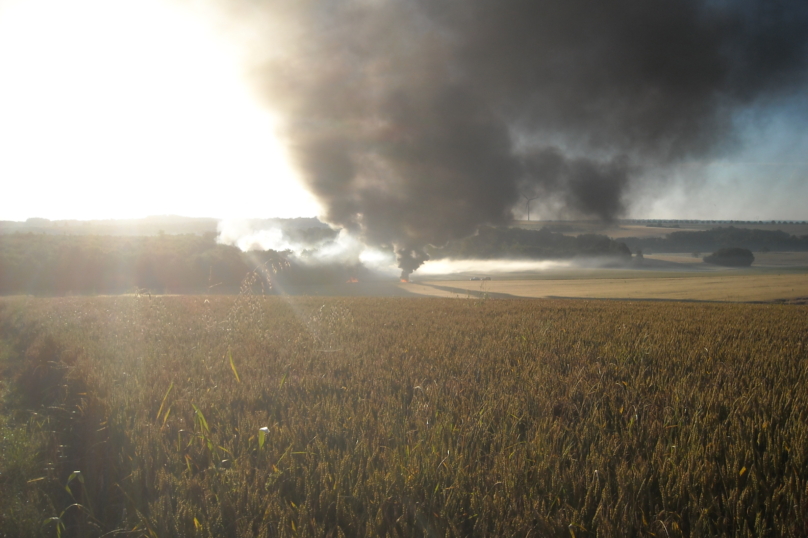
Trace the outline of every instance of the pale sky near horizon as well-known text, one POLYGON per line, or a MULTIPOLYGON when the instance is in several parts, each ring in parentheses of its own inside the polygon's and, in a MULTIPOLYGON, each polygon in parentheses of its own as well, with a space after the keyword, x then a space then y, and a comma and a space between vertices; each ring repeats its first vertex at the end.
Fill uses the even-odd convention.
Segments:
MULTIPOLYGON (((246 82, 244 52, 197 3, 166 0, 117 1, 103 0, 0 0, 0 220, 134 218, 163 214, 223 218, 250 218, 315 216, 320 206, 301 186, 273 129, 272 115, 246 82)), ((670 173, 666 182, 652 181, 653 190, 638 190, 629 205, 629 218, 808 219, 808 141, 802 108, 796 117, 788 107, 760 118, 744 119, 745 151, 728 160, 683 165, 670 173)))

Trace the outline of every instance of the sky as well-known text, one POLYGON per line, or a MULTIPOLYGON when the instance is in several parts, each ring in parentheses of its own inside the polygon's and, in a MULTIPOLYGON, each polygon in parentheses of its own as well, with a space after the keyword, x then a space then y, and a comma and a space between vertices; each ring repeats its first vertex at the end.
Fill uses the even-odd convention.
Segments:
MULTIPOLYGON (((251 52, 239 35, 240 29, 224 22, 221 14, 203 3, 165 0, 116 1, 99 0, 0 0, 0 220, 135 218, 162 214, 224 218, 308 217, 323 213, 321 204, 303 186, 278 126, 276 112, 250 81, 251 52)), ((738 149, 711 160, 682 162, 664 169, 663 176, 634 188, 624 216, 638 218, 747 219, 808 219, 808 141, 806 105, 793 99, 748 109, 735 116, 738 149)), ((524 217, 522 204, 516 205, 516 217, 524 217)), ((532 205, 534 220, 541 206, 532 205)))
POLYGON ((245 80, 241 52, 216 28, 215 20, 189 5, 158 0, 119 1, 99 0, 0 0, 0 220, 24 220, 30 217, 77 219, 132 218, 169 214, 198 217, 236 218, 316 216, 319 208, 314 200, 301 186, 275 134, 272 112, 256 98, 245 80))

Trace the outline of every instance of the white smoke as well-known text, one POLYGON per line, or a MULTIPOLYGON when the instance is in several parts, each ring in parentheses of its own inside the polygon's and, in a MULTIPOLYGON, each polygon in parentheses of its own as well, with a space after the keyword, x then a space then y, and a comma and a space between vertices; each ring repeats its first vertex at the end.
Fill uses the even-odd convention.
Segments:
POLYGON ((305 263, 326 265, 327 264, 335 264, 351 265, 360 263, 369 269, 385 274, 393 275, 399 272, 395 256, 392 251, 386 252, 376 248, 366 246, 356 237, 343 228, 334 240, 325 243, 314 249, 303 249, 296 253, 299 259, 305 263))
POLYGON ((335 238, 320 241, 314 244, 303 244, 292 239, 282 227, 264 222, 239 219, 229 219, 218 222, 218 243, 235 246, 245 252, 257 250, 272 250, 289 253, 296 261, 309 265, 327 265, 331 264, 348 265, 361 264, 365 267, 381 274, 392 276, 399 273, 395 256, 393 252, 367 246, 346 230, 341 229, 335 238))
POLYGON ((255 227, 252 221, 241 219, 227 219, 219 221, 217 226, 218 232, 217 243, 235 246, 245 252, 256 250, 272 250, 279 251, 294 250, 293 245, 286 238, 283 232, 279 227, 265 228, 255 227))
POLYGON ((535 273, 556 270, 564 270, 573 267, 573 263, 569 261, 513 260, 474 260, 441 259, 428 261, 417 270, 417 274, 424 276, 439 276, 455 274, 474 274, 483 275, 528 272, 535 273))
MULTIPOLYGON (((229 219, 220 221, 218 225, 219 235, 217 241, 223 244, 232 245, 246 252, 257 250, 273 250, 286 253, 289 258, 299 263, 311 266, 340 265, 345 266, 361 265, 381 276, 395 277, 399 274, 398 263, 392 249, 388 250, 368 246, 345 229, 340 230, 336 236, 313 243, 303 243, 296 241, 280 225, 266 221, 229 219)), ((554 271, 564 271, 576 268, 594 268, 608 266, 615 262, 608 258, 577 258, 570 260, 488 259, 447 259, 428 260, 414 273, 415 277, 437 277, 455 275, 474 276, 499 275, 523 273, 544 273, 554 271)))

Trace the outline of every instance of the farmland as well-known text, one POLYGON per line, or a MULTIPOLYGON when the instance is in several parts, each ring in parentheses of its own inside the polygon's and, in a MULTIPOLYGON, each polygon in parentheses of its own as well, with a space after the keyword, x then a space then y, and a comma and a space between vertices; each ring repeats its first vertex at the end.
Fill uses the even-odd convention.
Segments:
POLYGON ((459 266, 463 271, 418 276, 415 284, 399 284, 398 288, 413 295, 443 297, 489 296, 503 298, 566 298, 745 302, 791 301, 804 302, 808 299, 808 255, 804 252, 769 252, 755 254, 756 260, 752 268, 730 269, 710 266, 691 254, 663 253, 645 256, 641 264, 630 267, 588 267, 584 265, 560 264, 524 269, 513 263, 503 262, 469 261, 459 266), (482 282, 469 279, 489 274, 492 280, 482 282))
POLYGON ((616 239, 628 237, 660 237, 675 231, 703 231, 732 225, 752 229, 771 231, 782 231, 799 236, 808 234, 808 224, 801 222, 786 223, 782 222, 740 222, 736 223, 706 221, 699 223, 683 221, 669 227, 662 225, 651 226, 637 222, 607 223, 596 221, 573 221, 569 220, 557 221, 543 221, 539 220, 529 221, 515 221, 514 225, 527 229, 540 229, 546 226, 561 231, 566 234, 575 235, 582 233, 592 233, 603 234, 616 239))
POLYGON ((540 268, 545 262, 468 261, 458 265, 463 269, 455 272, 414 274, 413 282, 384 281, 284 287, 284 293, 295 295, 390 297, 432 297, 455 298, 481 297, 504 298, 567 298, 590 299, 746 302, 788 302, 805 303, 808 299, 808 256, 804 253, 768 253, 759 255, 761 263, 750 268, 732 269, 712 267, 691 256, 668 254, 648 256, 643 266, 630 268, 600 268, 550 262, 548 267, 540 268), (491 280, 480 281, 481 276, 489 276, 491 280))
POLYGON ((617 276, 596 278, 534 279, 501 279, 483 282, 460 280, 425 281, 415 284, 398 284, 399 288, 419 295, 445 297, 483 296, 537 298, 566 298, 703 301, 745 302, 785 300, 805 301, 808 297, 808 276, 803 274, 763 275, 705 275, 693 276, 671 273, 642 278, 635 274, 624 273, 617 276))
POLYGON ((183 297, 7 298, 0 300, 0 354, 4 396, 0 456, 0 536, 560 536, 803 536, 808 520, 808 307, 791 305, 713 304, 539 300, 267 297, 245 293, 239 296, 183 297))

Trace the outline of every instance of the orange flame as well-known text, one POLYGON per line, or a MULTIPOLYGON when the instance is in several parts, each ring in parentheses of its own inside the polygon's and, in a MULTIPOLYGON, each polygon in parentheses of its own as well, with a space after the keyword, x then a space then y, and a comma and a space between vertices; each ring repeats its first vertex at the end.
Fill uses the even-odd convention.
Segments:
POLYGON ((405 278, 401 278, 400 281, 403 283, 407 283, 411 282, 409 280, 405 278))
POLYGON ((347 280, 347 283, 357 283, 360 281, 357 278, 353 277, 352 277, 347 280))

